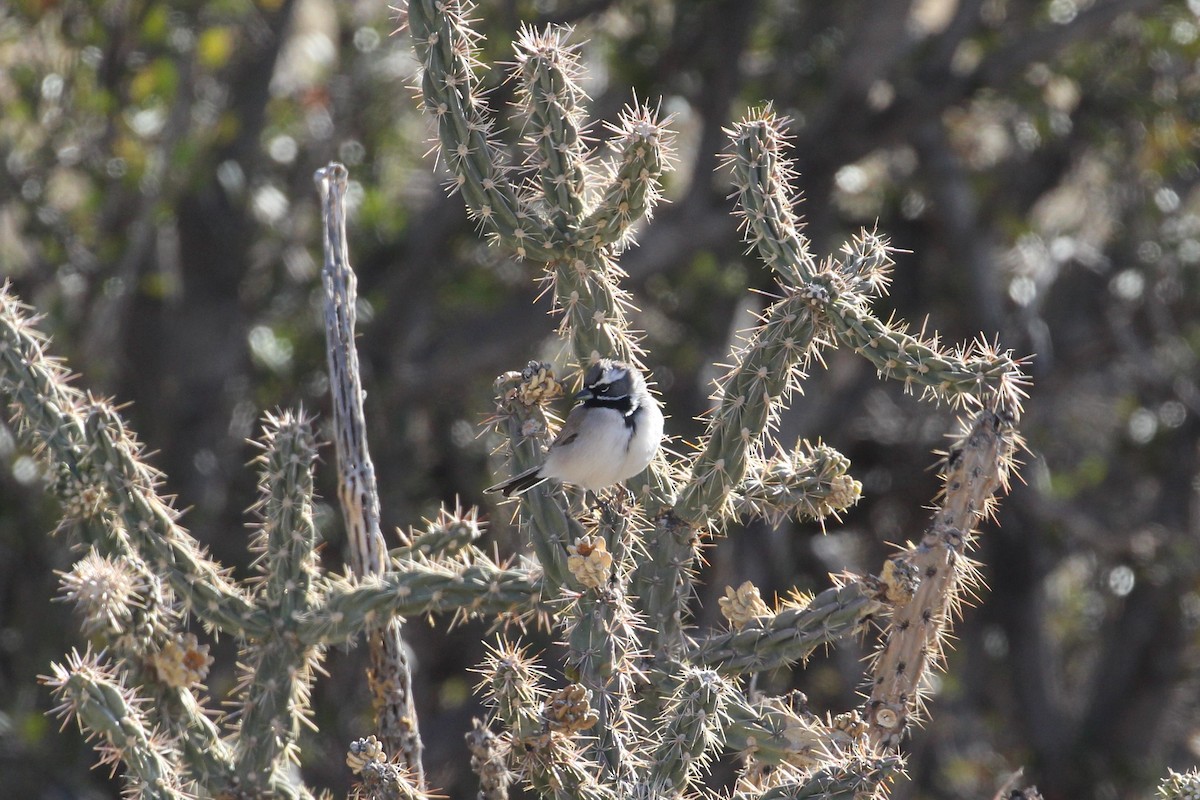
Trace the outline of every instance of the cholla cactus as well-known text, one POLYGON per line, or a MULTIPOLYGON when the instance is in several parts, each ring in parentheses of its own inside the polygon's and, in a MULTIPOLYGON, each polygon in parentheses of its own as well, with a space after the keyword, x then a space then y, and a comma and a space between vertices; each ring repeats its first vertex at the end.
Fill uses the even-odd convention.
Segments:
MULTIPOLYGON (((706 767, 725 750, 743 759, 734 798, 880 797, 903 764, 897 751, 975 567, 969 556, 975 527, 1007 487, 1025 378, 1018 360, 983 340, 951 349, 874 314, 870 305, 886 290, 891 251, 885 238, 866 231, 833 256, 818 260, 798 227, 783 144, 785 123, 766 108, 731 128, 730 166, 746 241, 778 281, 777 297, 734 351, 715 391, 705 433, 689 455, 656 461, 632 487, 589 508, 569 489, 544 484, 521 496, 519 509, 530 552, 499 563, 475 545, 484 531, 474 510, 444 510, 388 553, 381 544, 373 468, 366 450, 353 330, 354 284, 344 237, 345 168, 334 164, 319 174, 325 217, 327 313, 345 517, 362 567, 355 575, 327 576, 318 563, 312 512, 314 429, 303 413, 268 414, 261 441, 257 579, 239 584, 200 550, 157 490, 158 478, 112 405, 73 390, 14 296, 0 292, 0 385, 23 443, 40 457, 68 516, 61 529, 89 551, 63 578, 63 595, 79 609, 85 631, 106 643, 105 654, 73 655, 48 678, 62 710, 98 739, 102 762, 123 762, 132 793, 156 797, 277 795, 313 797, 295 776, 298 727, 307 721, 309 691, 324 648, 366 635, 372 643, 378 731, 348 748, 361 797, 427 797, 397 620, 411 615, 547 620, 553 608, 564 661, 554 670, 521 644, 499 641, 479 670, 490 717, 471 733, 472 760, 485 798, 503 798, 515 781, 546 797, 599 799, 703 796, 706 767), (734 515, 833 521, 862 494, 845 457, 821 442, 781 447, 771 435, 778 415, 827 347, 846 346, 918 396, 964 410, 964 428, 944 459, 945 486, 933 522, 874 576, 841 575, 824 592, 767 603, 749 582, 729 591, 722 604, 728 628, 689 631, 692 573, 702 548, 734 515), (864 707, 818 716, 797 698, 747 693, 745 677, 801 662, 816 650, 868 631, 873 621, 884 626, 864 707), (232 699, 238 713, 214 721, 200 693, 210 657, 187 616, 242 642, 243 677, 232 699)), ((618 258, 658 199, 672 135, 653 109, 634 102, 611 129, 612 158, 599 160, 585 145, 579 58, 566 29, 523 30, 516 47, 525 158, 511 158, 494 134, 497 125, 479 90, 468 6, 455 0, 411 0, 406 19, 422 69, 420 88, 453 187, 490 240, 537 268, 554 299, 559 329, 578 367, 608 355, 640 363, 642 348, 629 329, 618 258)), ((558 423, 549 409, 565 387, 548 364, 535 362, 498 378, 496 425, 519 471, 533 464, 558 423)))
MULTIPOLYGON (((635 489, 639 506, 633 514, 602 513, 598 528, 570 512, 569 495, 552 485, 533 489, 520 500, 530 541, 547 574, 543 590, 566 603, 562 632, 569 648, 563 674, 587 687, 598 709, 595 744, 578 755, 619 796, 686 794, 698 788, 698 767, 721 746, 741 751, 755 763, 787 764, 793 775, 757 792, 767 797, 861 795, 877 791, 899 763, 880 748, 895 747, 916 706, 924 673, 935 661, 972 564, 966 556, 973 526, 1008 479, 1024 380, 1018 360, 982 342, 950 349, 871 313, 871 302, 886 290, 891 261, 886 239, 866 231, 831 259, 814 258, 793 214, 789 164, 782 151, 784 122, 767 109, 734 126, 729 156, 747 241, 778 279, 778 298, 748 333, 717 388, 708 431, 693 454, 675 464, 655 463, 635 489), (846 345, 923 397, 948 402, 970 413, 965 434, 948 459, 945 499, 924 544, 888 562, 881 578, 847 576, 814 598, 796 598, 772 611, 750 586, 730 591, 721 606, 731 622, 730 631, 685 636, 692 568, 704 539, 734 514, 778 520, 792 514, 825 522, 858 501, 862 487, 849 473, 849 462, 828 445, 800 442, 786 450, 771 439, 774 421, 823 348, 846 345), (813 724, 785 703, 745 700, 725 678, 802 660, 814 649, 895 612, 878 658, 871 699, 849 734, 813 724), (647 733, 621 720, 635 709, 662 721, 647 733), (944 569, 929 569, 938 556, 944 569)), ((661 173, 669 164, 669 131, 646 107, 634 107, 609 131, 618 157, 599 168, 584 145, 578 58, 567 29, 524 30, 515 48, 526 157, 509 157, 491 133, 497 125, 480 94, 474 71, 477 36, 469 27, 467 3, 411 0, 405 12, 421 67, 420 89, 454 187, 493 242, 540 266, 561 314, 560 331, 579 366, 606 355, 635 360, 642 351, 626 325, 627 297, 619 285, 618 256, 657 195, 661 173)), ((543 405, 523 401, 541 370, 511 373, 498 383, 497 429, 509 437, 515 470, 531 466, 554 427, 543 405)), ((527 740, 530 722, 508 710, 493 721, 527 740)))

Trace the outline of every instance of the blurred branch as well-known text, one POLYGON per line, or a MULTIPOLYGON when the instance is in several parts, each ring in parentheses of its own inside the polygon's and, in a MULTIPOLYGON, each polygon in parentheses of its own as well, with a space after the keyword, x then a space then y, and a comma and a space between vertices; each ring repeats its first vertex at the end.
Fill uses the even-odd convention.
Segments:
POLYGON ((1010 43, 988 56, 966 80, 970 87, 996 86, 1005 84, 1019 75, 1032 64, 1050 58, 1075 42, 1100 35, 1120 16, 1127 13, 1135 13, 1161 8, 1161 0, 1112 0, 1097 4, 1079 14, 1068 24, 1047 26, 1041 30, 1013 37, 1010 43))
POLYGON ((914 132, 913 140, 925 170, 931 195, 937 210, 933 221, 940 226, 944 241, 946 257, 955 273, 965 273, 970 291, 972 309, 982 330, 998 330, 1002 328, 1001 290, 999 286, 999 276, 993 259, 990 232, 981 222, 978 205, 966 171, 948 139, 942 120, 939 116, 930 120, 914 132))
POLYGON ((539 16, 533 23, 533 27, 544 27, 550 25, 565 25, 574 23, 586 17, 602 14, 615 4, 616 0, 580 0, 573 5, 560 9, 555 12, 539 16))

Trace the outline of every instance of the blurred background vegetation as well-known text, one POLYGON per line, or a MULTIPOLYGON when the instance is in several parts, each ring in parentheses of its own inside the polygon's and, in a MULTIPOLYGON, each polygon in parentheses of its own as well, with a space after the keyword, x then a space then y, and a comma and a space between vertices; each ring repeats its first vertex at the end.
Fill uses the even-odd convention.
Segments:
MULTIPOLYGON (((947 342, 994 336, 1020 354, 1035 353, 1025 475, 982 540, 987 588, 966 618, 932 703, 932 720, 908 742, 909 774, 895 798, 986 798, 1020 765, 1049 799, 1145 797, 1166 769, 1200 762, 1200 451, 1200 166, 1200 3, 1195 0, 482 0, 477 10, 488 63, 512 60, 511 40, 521 22, 574 24, 584 47, 594 117, 611 120, 632 95, 659 99, 678 132, 678 169, 666 178, 669 201, 623 259, 677 448, 696 435, 715 367, 765 298, 745 289, 771 290, 769 272, 743 255, 719 158, 727 124, 763 100, 790 117, 809 233, 819 254, 875 222, 900 250, 890 305, 897 315, 938 328, 947 342)), ((327 388, 319 303, 320 229, 312 171, 336 158, 352 171, 352 259, 361 280, 360 342, 371 436, 387 529, 419 523, 443 502, 483 503, 502 553, 516 547, 509 515, 480 494, 500 465, 480 431, 495 374, 559 352, 534 264, 512 262, 483 245, 427 153, 429 128, 409 94, 416 64, 385 2, 319 0, 11 0, 0 7, 0 273, 37 310, 85 387, 132 403, 126 412, 188 512, 184 523, 222 561, 244 575, 253 474, 245 467, 261 410, 300 404, 326 417, 327 388)), ((753 579, 766 594, 827 585, 825 572, 874 568, 894 543, 920 535, 936 481, 931 460, 950 418, 877 379, 864 360, 837 356, 815 372, 782 425, 780 441, 820 437, 850 456, 866 497, 839 525, 735 528, 709 552, 698 619, 711 623, 722 587, 753 579)), ((115 796, 118 790, 73 731, 58 734, 36 675, 82 639, 67 607, 50 601, 72 555, 49 534, 58 513, 41 493, 35 464, 0 426, 0 796, 42 798, 115 796)), ((419 663, 417 694, 431 780, 453 797, 474 796, 462 737, 479 705, 471 690, 485 631, 468 627, 446 634, 414 619, 406 629, 419 663)), ((345 745, 370 730, 361 648, 330 653, 315 699, 319 732, 305 737, 303 770, 316 784, 346 788, 345 745)), ((774 689, 801 688, 816 711, 855 706, 863 653, 848 647, 795 672, 762 677, 774 689)), ((233 644, 222 640, 209 689, 218 698, 231 689, 233 644)), ((336 515, 324 505, 325 564, 340 567, 344 543, 336 515)), ((489 75, 495 108, 513 93, 500 68, 489 75)), ((329 452, 321 473, 327 505, 334 496, 329 452)))

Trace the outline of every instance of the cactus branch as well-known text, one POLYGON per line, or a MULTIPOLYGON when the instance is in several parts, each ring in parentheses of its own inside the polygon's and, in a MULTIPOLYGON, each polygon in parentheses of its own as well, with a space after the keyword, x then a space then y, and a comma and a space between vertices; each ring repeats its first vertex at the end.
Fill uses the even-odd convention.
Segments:
POLYGON ((886 797, 886 787, 894 777, 902 772, 904 762, 894 754, 874 755, 864 754, 819 770, 803 781, 775 787, 758 796, 758 800, 863 800, 886 797))
POLYGON ((580 68, 577 46, 567 43, 572 31, 570 27, 550 26, 540 32, 530 28, 522 29, 515 44, 522 100, 527 118, 526 139, 531 149, 531 159, 535 162, 543 200, 559 238, 566 238, 584 208, 586 150, 581 137, 582 103, 584 94, 578 83, 580 68))
MULTIPOLYGON (((511 371, 499 376, 494 385, 497 401, 497 414, 494 420, 507 436, 512 457, 512 473, 517 474, 538 464, 545 458, 540 441, 549 437, 552 424, 543 404, 563 394, 561 386, 555 379, 548 363, 530 361, 522 372, 511 371)), ((567 546, 585 533, 582 525, 563 508, 561 487, 545 482, 521 495, 521 503, 527 514, 527 528, 532 546, 544 571, 547 594, 552 597, 569 578, 567 567, 567 546)))
POLYGON ((468 563, 441 563, 399 562, 396 569, 376 576, 332 581, 328 586, 321 605, 300 621, 296 634, 302 641, 311 644, 341 644, 362 631, 374 619, 392 616, 417 616, 440 613, 454 613, 456 618, 485 617, 507 614, 522 616, 532 611, 533 601, 541 594, 541 583, 525 569, 505 569, 485 558, 477 558, 468 563))
POLYGON ((52 676, 41 676, 41 681, 50 687, 60 704, 56 710, 66 723, 71 717, 76 719, 82 731, 99 741, 100 764, 111 764, 115 772, 118 761, 126 766, 126 783, 131 796, 156 800, 183 800, 188 796, 177 764, 178 754, 170 742, 148 726, 142 707, 145 701, 120 682, 111 668, 89 650, 83 655, 73 651, 64 664, 52 664, 52 676))
POLYGON ((919 386, 923 396, 947 402, 957 407, 977 405, 980 397, 993 396, 999 408, 1019 412, 1028 381, 1021 368, 1023 362, 1013 356, 1012 351, 1003 351, 981 339, 950 350, 940 347, 936 339, 910 333, 906 326, 893 320, 884 322, 858 303, 839 298, 828 304, 829 316, 839 341, 865 357, 875 365, 881 376, 902 381, 909 392, 919 386))
POLYGON ((599 517, 594 532, 572 544, 568 566, 576 583, 582 586, 560 615, 568 649, 566 656, 567 674, 591 694, 591 704, 597 713, 594 728, 602 774, 619 787, 630 785, 639 762, 628 746, 634 735, 628 711, 635 686, 645 680, 638 663, 638 629, 641 624, 624 592, 633 560, 636 522, 625 509, 605 501, 598 510, 599 517))
POLYGON ((777 526, 785 517, 822 521, 855 504, 861 496, 862 485, 848 474, 849 460, 831 447, 823 444, 813 445, 801 440, 791 451, 778 453, 766 461, 752 461, 745 478, 732 499, 735 510, 744 515, 762 517, 777 526))
POLYGON ((882 649, 877 653, 871 670, 872 684, 865 711, 871 743, 895 748, 914 714, 918 710, 926 673, 942 661, 942 644, 959 609, 964 589, 969 590, 978 580, 976 567, 967 555, 972 545, 974 526, 991 512, 997 491, 1007 491, 1008 477, 1019 442, 1011 419, 987 408, 976 413, 946 457, 943 474, 944 488, 931 525, 920 542, 892 558, 896 565, 885 574, 915 576, 915 590, 899 592, 899 600, 891 615, 882 649))
POLYGON ((156 491, 160 475, 140 459, 140 448, 115 410, 107 402, 93 401, 83 409, 88 462, 91 474, 101 479, 108 496, 113 498, 114 512, 131 544, 159 573, 166 576, 170 585, 194 614, 218 629, 244 636, 255 636, 265 630, 267 621, 250 603, 242 591, 227 578, 227 571, 208 559, 193 539, 178 524, 179 514, 156 491))
POLYGON ((503 641, 492 649, 481 671, 484 677, 480 685, 495 716, 509 731, 512 770, 542 795, 560 800, 615 800, 618 796, 612 789, 598 781, 589 769, 589 764, 570 733, 552 729, 542 712, 549 695, 542 685, 544 674, 524 648, 503 641))
POLYGON ((309 421, 299 414, 267 415, 263 439, 264 453, 258 458, 260 499, 257 508, 262 516, 257 545, 262 554, 256 564, 264 576, 260 588, 262 605, 277 612, 279 622, 266 637, 242 654, 245 663, 238 688, 244 712, 239 720, 236 760, 238 774, 247 785, 261 789, 269 785, 273 776, 300 758, 296 739, 309 706, 310 683, 321 652, 302 643, 294 633, 298 621, 308 613, 318 600, 313 579, 316 573, 315 547, 317 536, 312 517, 313 489, 312 465, 316 458, 316 441, 309 421))
POLYGON ((800 289, 779 300, 764 313, 762 322, 734 356, 735 364, 719 382, 716 408, 711 412, 703 449, 693 460, 692 473, 675 506, 674 515, 696 526, 729 513, 733 494, 749 472, 753 453, 769 430, 785 399, 798 385, 802 368, 815 352, 819 331, 808 294, 800 289))
POLYGON ((768 107, 754 111, 728 131, 733 146, 724 158, 732 167, 738 203, 736 212, 741 218, 744 237, 766 265, 776 272, 787 285, 807 284, 819 271, 806 237, 800 232, 801 222, 792 209, 798 198, 793 195, 790 182, 794 175, 791 162, 781 153, 788 119, 778 116, 768 107))
POLYGON ((688 788, 705 770, 723 743, 722 729, 726 721, 726 709, 734 692, 733 687, 715 671, 689 668, 664 709, 657 736, 657 745, 649 761, 648 788, 652 797, 682 797, 688 788))
POLYGON ((819 768, 834 761, 835 753, 829 742, 829 734, 779 698, 774 698, 753 702, 735 694, 727 704, 727 719, 724 730, 727 746, 762 763, 774 765, 792 765, 807 769, 819 768))
POLYGON ((729 675, 769 671, 805 659, 822 645, 827 646, 858 631, 883 608, 871 589, 862 582, 856 581, 822 591, 804 606, 789 606, 765 616, 757 617, 738 629, 710 635, 700 640, 689 657, 696 663, 729 675))
POLYGON ((621 247, 631 241, 634 226, 642 219, 648 219, 661 195, 661 177, 671 163, 672 134, 667 126, 670 120, 659 121, 657 113, 651 107, 634 103, 623 110, 618 124, 609 126, 616 158, 610 165, 605 183, 600 190, 598 204, 578 223, 577 242, 581 248, 596 249, 612 246, 621 247))
POLYGON ((509 168, 502 157, 500 145, 491 138, 494 125, 488 114, 475 72, 478 63, 474 57, 476 36, 465 20, 472 5, 458 0, 413 0, 406 5, 407 24, 417 56, 422 65, 421 88, 425 109, 434 119, 438 128, 438 141, 446 163, 454 175, 454 185, 462 194, 469 210, 487 232, 513 249, 519 257, 546 262, 553 256, 554 229, 545 224, 514 191, 507 177, 509 168))
POLYGON ((245 636, 264 629, 267 622, 256 614, 245 594, 229 581, 223 569, 205 557, 193 539, 178 524, 179 513, 156 493, 160 475, 141 460, 141 449, 110 405, 87 396, 68 385, 66 368, 45 354, 46 340, 37 332, 27 310, 6 287, 0 288, 0 390, 8 400, 10 417, 21 440, 51 466, 58 479, 52 486, 70 508, 105 520, 89 528, 102 537, 102 553, 120 557, 129 554, 154 565, 198 617, 221 630, 245 636))

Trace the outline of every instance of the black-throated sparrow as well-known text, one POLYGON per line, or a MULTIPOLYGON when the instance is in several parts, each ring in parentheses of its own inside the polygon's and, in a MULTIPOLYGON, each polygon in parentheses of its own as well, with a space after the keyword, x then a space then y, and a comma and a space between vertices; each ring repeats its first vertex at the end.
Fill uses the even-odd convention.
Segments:
POLYGON ((580 401, 571 411, 542 464, 488 488, 488 492, 501 492, 507 497, 522 493, 549 479, 564 481, 596 492, 638 474, 646 468, 659 448, 663 434, 663 416, 658 404, 647 388, 644 378, 635 367, 619 361, 602 359, 589 368, 584 380, 584 388, 574 396, 580 401))

